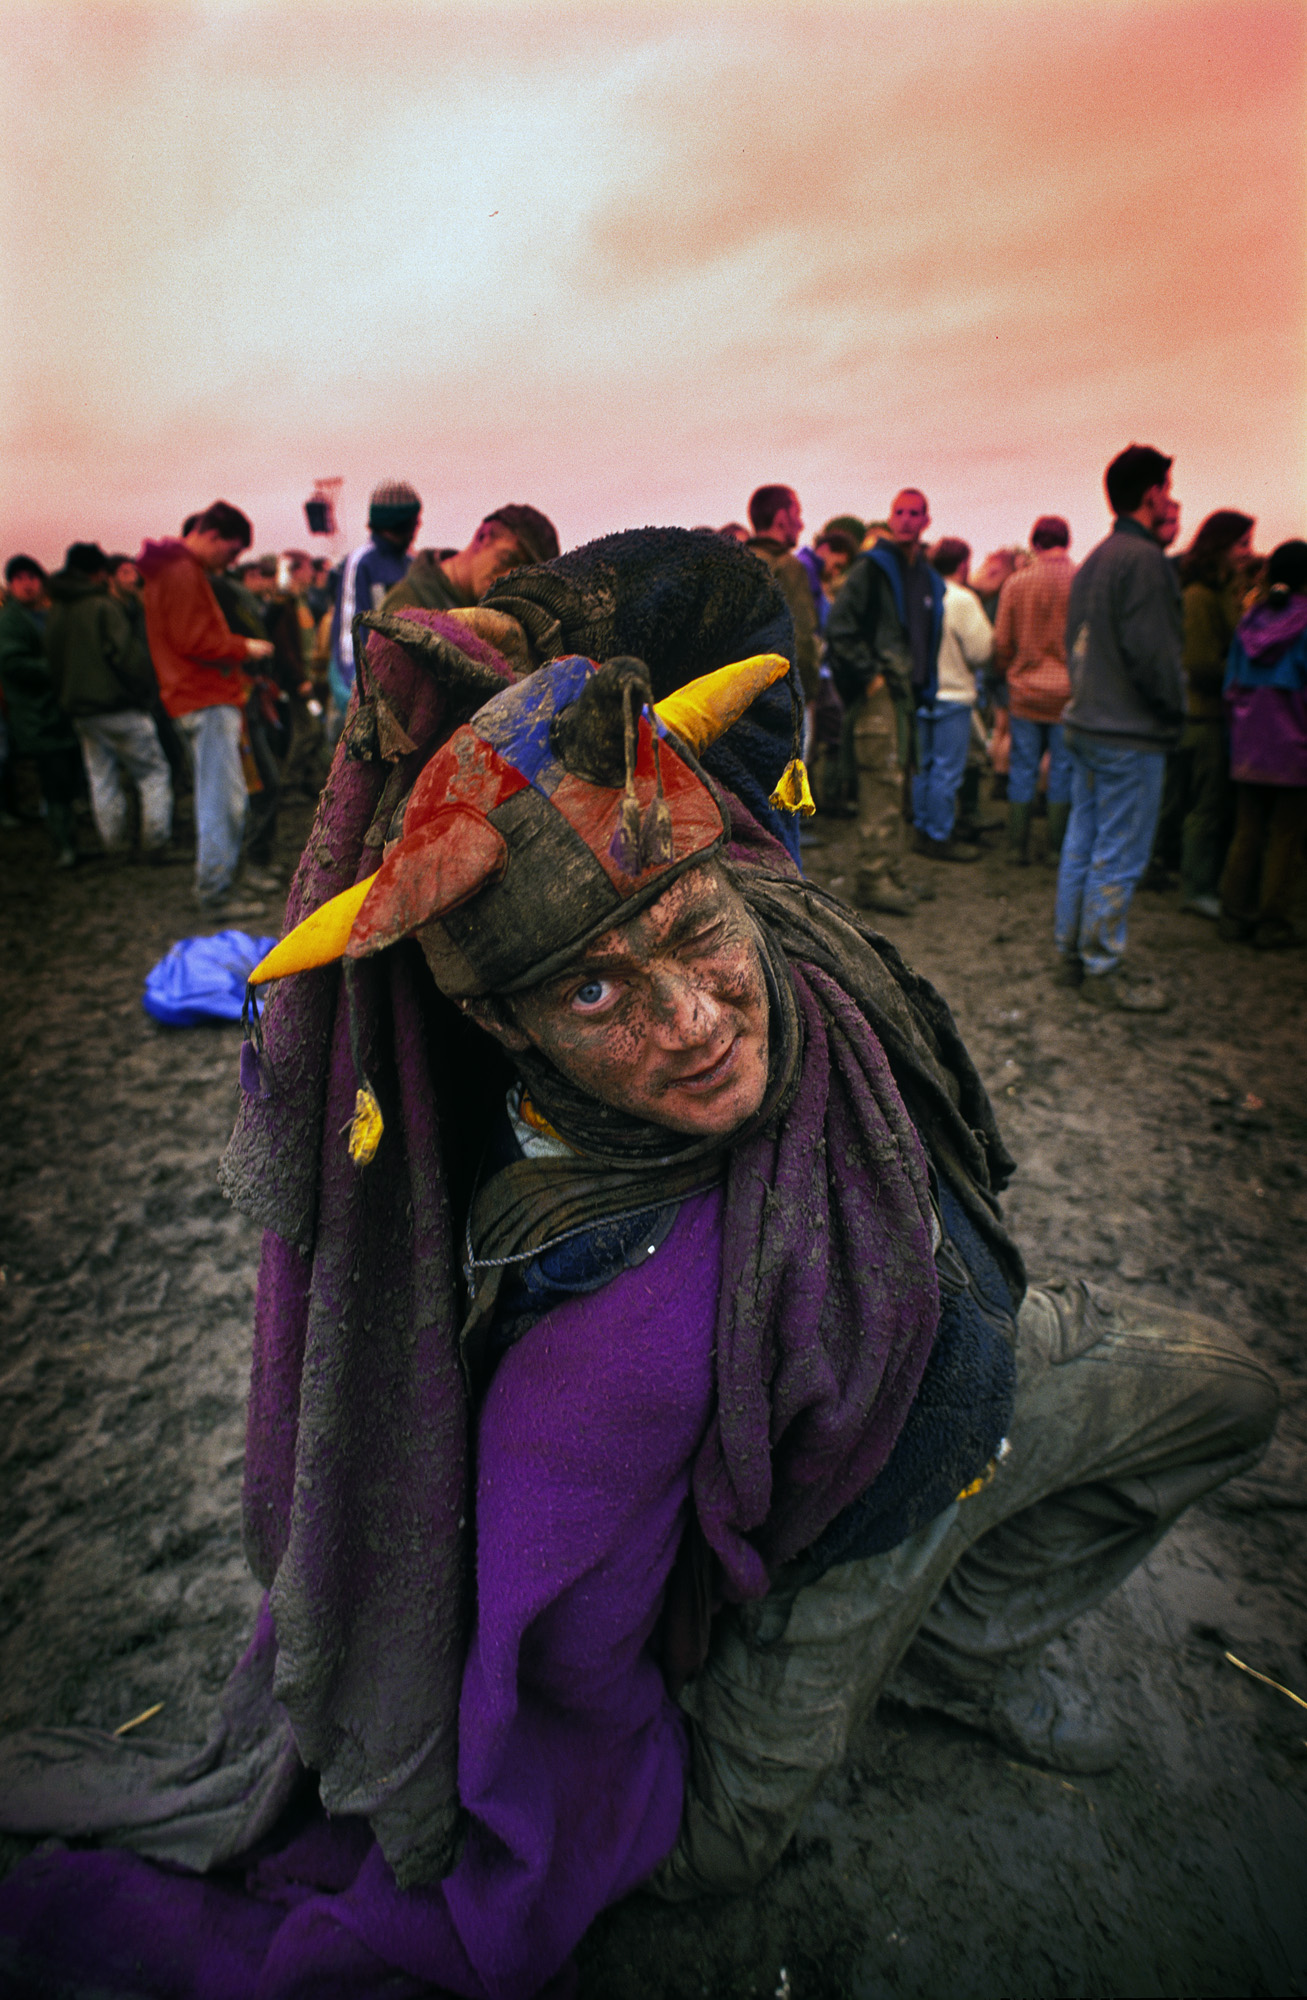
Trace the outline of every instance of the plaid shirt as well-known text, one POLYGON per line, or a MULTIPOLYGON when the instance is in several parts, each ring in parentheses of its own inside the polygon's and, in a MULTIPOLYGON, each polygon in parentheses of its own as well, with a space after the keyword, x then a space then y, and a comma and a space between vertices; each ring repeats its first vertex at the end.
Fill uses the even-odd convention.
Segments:
POLYGON ((1068 604, 1075 567, 1063 550, 1039 554, 1033 563, 1009 577, 1002 586, 996 614, 994 659, 996 667, 1006 674, 1011 715, 1043 723, 1057 723, 1071 694, 1067 665, 1065 639, 1068 604))

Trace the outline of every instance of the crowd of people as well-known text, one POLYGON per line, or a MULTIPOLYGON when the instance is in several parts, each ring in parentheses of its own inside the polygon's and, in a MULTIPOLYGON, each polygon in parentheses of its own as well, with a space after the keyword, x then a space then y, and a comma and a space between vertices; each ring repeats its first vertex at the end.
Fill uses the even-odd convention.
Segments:
MULTIPOLYGON (((1173 515, 1167 459, 1134 446, 1108 469, 1115 528, 1073 573, 1064 522, 1041 516, 1030 558, 970 566, 965 542, 927 543, 927 498, 901 490, 883 523, 831 522, 807 551, 792 489, 758 489, 747 533, 629 529, 559 556, 549 522, 525 506, 488 514, 462 550, 410 558, 421 504, 411 487, 378 488, 368 544, 342 566, 327 627, 328 726, 344 728, 279 940, 256 967, 223 1190, 262 1233, 243 1471, 244 1550, 266 1594, 203 1751, 81 1728, 0 1737, 0 1831, 49 1840, 0 1882, 0 1944, 38 1992, 520 2000, 575 1990, 568 1962, 596 1913, 640 1887, 668 1902, 749 1891, 767 1876, 880 1693, 988 1736, 1011 1758, 1077 1774, 1109 1770, 1125 1750, 1119 1722, 1050 1641, 1140 1564, 1189 1505, 1258 1462, 1277 1416, 1274 1378, 1228 1329, 1174 1306, 1061 1277, 1031 1287, 999 1199, 1015 1165, 948 1004, 859 911, 801 878, 806 739, 824 812, 857 822, 864 901, 910 896, 904 852, 947 866, 969 858, 958 809, 981 836, 982 761, 1006 740, 1011 854, 1022 863, 1041 782, 1058 863, 1057 963, 1089 998, 1136 1005, 1121 969, 1128 895, 1152 851, 1169 753, 1184 736, 1183 592, 1162 544, 1173 515)), ((214 913, 238 890, 260 726, 251 684, 275 681, 277 565, 263 597, 229 574, 252 538, 244 515, 220 502, 138 557, 152 673, 195 776, 198 892, 214 913)), ((122 678, 126 628, 106 558, 80 544, 39 627, 40 577, 6 608, 44 682, 63 753, 145 766, 151 696, 122 678), (60 705, 96 646, 121 695, 72 717, 60 705)), ((1222 690, 1234 784, 1251 790, 1263 895, 1285 792, 1299 799, 1307 545, 1278 548, 1235 628, 1222 690)), ((141 842, 163 846, 163 770, 141 779, 141 842)), ((306 603, 286 702, 303 699, 315 613, 306 603)), ((1227 856, 1220 896, 1254 893, 1227 856)))
POLYGON ((1046 816, 1045 858, 1059 869, 1055 915, 1056 977, 1092 1002, 1142 1012, 1166 1007, 1165 989, 1125 967, 1128 908, 1140 880, 1165 888, 1178 868, 1182 909, 1216 922, 1223 938, 1275 949, 1300 941, 1294 920, 1307 828, 1307 544, 1291 540, 1263 559, 1252 552, 1253 518, 1230 508, 1208 515, 1181 556, 1170 555, 1181 521, 1168 458, 1149 447, 1129 446, 1104 476, 1114 528, 1078 570, 1071 560, 1068 522, 1052 514, 1036 519, 1026 549, 995 550, 971 575, 972 548, 958 536, 927 543, 929 503, 917 488, 899 491, 884 522, 837 517, 800 551, 801 505, 791 488, 762 487, 751 500, 752 549, 771 564, 790 602, 809 711, 808 743, 818 812, 861 820, 864 854, 855 897, 864 908, 907 915, 915 906, 904 850, 945 863, 977 861, 985 838, 1004 829, 1012 863, 1029 864, 1034 817, 1046 816), (992 799, 1007 800, 1006 821, 983 818, 979 795, 987 766, 992 799))
MULTIPOLYGON (((801 502, 791 486, 762 485, 749 498, 748 522, 696 530, 740 543, 767 565, 785 597, 805 707, 805 748, 819 814, 859 820, 863 845, 855 898, 865 909, 904 916, 917 906, 904 856, 969 863, 1004 830, 1012 863, 1029 864, 1035 820, 1045 822, 1044 859, 1059 869, 1055 920, 1056 976, 1099 1003, 1146 1011, 1166 1006, 1164 989, 1124 965, 1128 911, 1136 885, 1181 887, 1181 908, 1216 922, 1223 937, 1269 948, 1293 944, 1307 814, 1307 544, 1288 542, 1266 559, 1253 553, 1254 519, 1232 508, 1213 512, 1176 556, 1180 509, 1170 490, 1170 459, 1133 445, 1107 469, 1113 531, 1077 571, 1064 518, 1040 515, 1025 547, 997 549, 972 571, 972 548, 957 535, 929 541, 929 504, 918 488, 902 488, 882 520, 836 515, 804 546, 801 502), (985 777, 991 802, 1006 802, 1006 818, 985 815, 985 777)), ((87 796, 101 848, 120 852, 131 837, 130 788, 142 861, 172 859, 175 793, 194 789, 197 899, 206 917, 249 921, 283 885, 271 865, 279 798, 318 795, 351 698, 357 612, 472 607, 511 569, 548 563, 560 554, 554 524, 536 507, 510 504, 487 514, 463 548, 415 548, 423 503, 409 483, 389 480, 371 494, 368 540, 335 566, 298 548, 252 558, 250 520, 221 500, 133 557, 77 541, 52 578, 27 554, 8 558, 0 620, 0 824, 12 825, 23 809, 16 780, 26 759, 59 867, 78 864, 77 801, 87 796)))
POLYGON ((420 501, 411 486, 390 481, 371 496, 368 543, 335 567, 296 548, 251 559, 252 525, 242 510, 221 501, 183 521, 180 537, 145 542, 137 555, 108 554, 94 542, 73 542, 55 576, 24 553, 7 560, 0 627, 0 826, 19 823, 21 765, 28 764, 59 869, 79 864, 76 803, 87 796, 101 851, 122 853, 132 839, 130 792, 138 796, 136 840, 141 861, 155 866, 180 857, 173 841, 174 801, 179 790, 194 792, 197 902, 205 917, 236 922, 258 918, 285 884, 271 864, 281 796, 318 797, 353 686, 353 615, 380 607, 473 605, 507 569, 548 560, 560 552, 552 524, 534 508, 509 506, 483 520, 466 548, 410 552, 420 519, 420 501))

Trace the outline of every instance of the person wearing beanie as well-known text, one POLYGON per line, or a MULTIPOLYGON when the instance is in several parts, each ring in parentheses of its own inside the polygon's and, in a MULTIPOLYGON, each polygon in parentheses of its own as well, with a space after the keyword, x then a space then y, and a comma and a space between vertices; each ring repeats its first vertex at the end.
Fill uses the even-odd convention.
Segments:
POLYGON ((557 533, 547 516, 527 504, 509 504, 484 517, 468 544, 458 551, 419 550, 404 578, 387 593, 381 608, 392 613, 407 608, 445 610, 469 607, 479 601, 496 581, 517 568, 550 562, 561 553, 557 533))
POLYGON ((843 535, 851 541, 855 552, 860 549, 867 531, 867 524, 858 517, 849 514, 831 517, 824 525, 820 533, 816 538, 816 542, 825 542, 833 533, 843 535))
POLYGON ((347 554, 339 572, 331 627, 328 676, 332 700, 331 739, 338 735, 348 707, 355 671, 353 626, 356 615, 379 608, 388 590, 406 574, 410 563, 409 552, 421 519, 422 501, 415 489, 405 481, 392 480, 379 483, 370 497, 368 517, 369 541, 347 554))
POLYGON ((668 1901, 749 1889, 769 1871, 881 1688, 988 1732, 1021 1761, 1089 1771, 1114 1760, 1114 1732, 1037 1659, 1051 1636, 1139 1563, 1186 1505, 1257 1460, 1275 1418, 1272 1380, 1240 1344, 1197 1316, 1064 1283, 1030 1289, 996 1198, 1013 1166, 945 1002, 843 904, 806 884, 767 824, 806 799, 793 742, 802 707, 783 598, 762 564, 714 537, 666 530, 614 537, 502 585, 494 608, 369 616, 357 700, 293 890, 288 932, 251 976, 274 990, 242 1053, 242 1103, 222 1183, 264 1230, 245 1463, 245 1549, 269 1593, 201 1756, 83 1732, 31 1732, 0 1748, 0 1827, 101 1840, 29 1855, 0 1886, 0 1939, 51 1990, 102 1988, 107 1964, 137 1993, 474 1995, 499 2000, 572 1990, 571 1956, 597 1912, 643 1884, 668 1901), (570 651, 582 625, 640 636, 646 654, 570 651), (744 767, 765 802, 753 813, 723 774, 744 767))
POLYGON ((127 617, 110 588, 111 558, 94 543, 73 543, 66 552, 65 567, 49 581, 52 607, 44 635, 46 656, 59 703, 73 723, 81 745, 96 830, 107 852, 123 849, 128 832, 128 801, 124 778, 136 785, 140 804, 140 843, 144 860, 160 861, 171 838, 173 807, 172 778, 149 707, 155 691, 154 678, 127 617))

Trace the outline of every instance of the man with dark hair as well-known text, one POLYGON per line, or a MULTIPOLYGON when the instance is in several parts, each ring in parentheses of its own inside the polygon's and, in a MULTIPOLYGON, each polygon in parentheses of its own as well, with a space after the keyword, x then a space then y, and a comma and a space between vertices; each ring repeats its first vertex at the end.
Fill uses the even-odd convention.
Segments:
POLYGON ((350 552, 340 568, 331 631, 329 675, 333 706, 333 740, 345 715, 354 679, 353 622, 357 615, 379 608, 388 590, 403 578, 410 566, 410 550, 421 519, 422 499, 407 481, 391 480, 380 483, 370 495, 368 519, 369 541, 350 552))
POLYGON ((46 829, 55 850, 57 867, 75 868, 77 856, 73 802, 81 791, 82 771, 78 742, 57 700, 44 652, 43 636, 48 608, 46 573, 40 564, 27 555, 14 555, 5 566, 6 599, 0 610, 0 689, 4 696, 12 756, 29 758, 35 766, 46 809, 46 829))
POLYGON ((1070 525, 1061 517, 1046 515, 1038 518, 1032 529, 1030 541, 1032 548, 1037 554, 1059 549, 1066 550, 1070 543, 1070 525))
POLYGON ((899 913, 914 907, 899 878, 903 840, 902 795, 905 780, 916 767, 915 713, 934 699, 943 622, 944 583, 923 555, 922 538, 930 522, 929 504, 919 489, 907 488, 895 495, 886 530, 855 559, 827 620, 827 652, 835 684, 845 705, 843 753, 845 794, 856 810, 860 796, 857 733, 869 697, 882 685, 893 709, 893 740, 885 743, 870 777, 875 795, 871 820, 864 822, 867 855, 859 877, 858 897, 865 907, 899 913))
POLYGON ((537 565, 554 559, 560 553, 557 532, 548 517, 528 504, 510 503, 486 515, 465 547, 456 551, 420 550, 404 578, 387 592, 381 608, 390 613, 409 607, 441 611, 470 607, 478 602, 496 581, 518 567, 537 565))
POLYGON ((813 543, 813 552, 820 569, 819 581, 825 605, 821 620, 823 633, 830 606, 842 585, 851 564, 859 549, 859 543, 848 532, 838 529, 826 529, 813 543))
POLYGON ((747 507, 754 533, 745 546, 768 565, 785 596, 794 623, 797 665, 810 720, 819 691, 818 678, 819 650, 818 620, 808 573, 794 553, 804 524, 799 499, 791 487, 769 484, 754 490, 747 507))
POLYGON ((1070 529, 1062 517, 1042 516, 1035 523, 1030 537, 1035 560, 1022 569, 1013 571, 1000 588, 995 629, 995 664, 1006 683, 1011 735, 1008 830, 1009 856, 1018 866, 1027 864, 1039 766, 1045 751, 1049 754, 1047 852, 1050 862, 1059 859, 1071 808, 1072 763, 1060 717, 1071 692, 1066 662, 1067 608, 1075 569, 1068 556, 1070 529))
POLYGON ((233 633, 220 607, 211 584, 252 541, 250 520, 230 504, 220 500, 200 514, 189 516, 181 538, 145 542, 137 561, 143 579, 147 634, 164 706, 190 747, 194 774, 197 848, 196 893, 203 911, 216 919, 262 915, 263 904, 232 898, 247 813, 247 793, 241 758, 242 714, 248 690, 242 666, 271 657, 272 647, 265 639, 233 633))
POLYGON ((1150 447, 1132 445, 1110 464, 1104 480, 1116 517, 1113 531, 1089 555, 1070 587, 1066 633, 1071 699, 1063 718, 1073 762, 1071 811, 1059 867, 1055 923, 1060 979, 1097 1004, 1139 1012, 1159 1012, 1169 1001, 1155 981, 1133 978, 1124 967, 1129 904, 1150 857, 1160 807, 1167 753, 1179 743, 1184 724, 1185 688, 1182 664, 1182 611, 1179 584, 1160 544, 1171 520, 1170 460, 1150 447))
POLYGON ((169 769, 148 707, 155 688, 127 617, 110 590, 111 559, 94 543, 73 543, 66 552, 64 569, 50 580, 52 608, 43 637, 57 700, 76 728, 86 771, 95 826, 105 850, 112 853, 126 845, 129 806, 123 777, 135 783, 140 803, 140 847, 146 861, 161 861, 172 834, 173 796, 169 769))
POLYGON ((1113 460, 1105 473, 1104 482, 1110 506, 1118 522, 1127 517, 1138 517, 1143 509, 1148 518, 1143 524, 1151 529, 1158 526, 1169 498, 1170 472, 1173 460, 1151 447, 1131 444, 1113 460))

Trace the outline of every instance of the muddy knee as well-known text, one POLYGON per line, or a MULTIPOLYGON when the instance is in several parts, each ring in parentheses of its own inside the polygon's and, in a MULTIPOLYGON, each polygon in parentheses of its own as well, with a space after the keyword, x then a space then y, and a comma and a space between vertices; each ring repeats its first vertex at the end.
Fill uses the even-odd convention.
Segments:
POLYGON ((1058 1279, 1030 1287, 1019 1316, 1019 1338, 1054 1369, 1101 1349, 1109 1358, 1114 1348, 1123 1363, 1142 1362, 1136 1399, 1141 1413, 1150 1402, 1149 1381, 1170 1385, 1161 1402, 1171 1402, 1170 1443, 1177 1454, 1229 1465, 1213 1483, 1262 1453, 1274 1428, 1280 1398, 1274 1378, 1239 1336, 1205 1314, 1112 1291, 1081 1279, 1058 1279))

